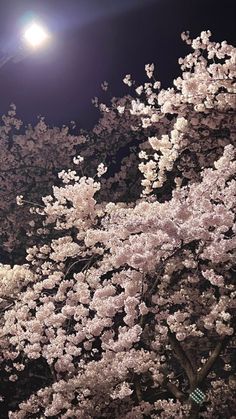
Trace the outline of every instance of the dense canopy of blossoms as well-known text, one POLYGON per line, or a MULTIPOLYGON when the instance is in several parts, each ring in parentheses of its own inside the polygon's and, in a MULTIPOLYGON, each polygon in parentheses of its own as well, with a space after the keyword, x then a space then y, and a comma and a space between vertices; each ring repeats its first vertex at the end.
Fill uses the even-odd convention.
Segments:
POLYGON ((84 140, 79 136, 69 134, 69 128, 64 126, 60 129, 56 127, 49 128, 42 117, 34 127, 30 125, 23 127, 22 121, 17 118, 15 105, 11 105, 9 112, 1 118, 2 122, 0 126, 0 144, 1 148, 0 159, 0 245, 1 253, 7 252, 10 260, 14 260, 14 254, 20 261, 21 249, 29 245, 29 239, 26 234, 29 226, 29 222, 33 223, 33 217, 29 217, 28 207, 17 207, 16 196, 19 196, 18 203, 20 203, 20 197, 26 197, 29 202, 38 202, 42 195, 49 193, 53 184, 57 181, 57 175, 63 169, 69 169, 72 165, 72 158, 76 151, 76 146, 84 140))
MULTIPOLYGON (((74 158, 70 170, 66 163, 51 191, 31 206, 31 214, 35 219, 26 233, 35 243, 27 248, 26 260, 21 266, 0 265, 0 303, 4 314, 0 323, 0 361, 5 389, 0 385, 2 404, 8 407, 8 418, 13 419, 55 418, 86 419, 114 418, 118 419, 177 418, 234 418, 236 381, 235 338, 236 292, 235 286, 236 256, 236 162, 235 109, 236 50, 225 42, 219 43, 211 42, 208 30, 192 41, 187 33, 181 35, 194 52, 180 59, 182 75, 175 80, 172 88, 164 90, 154 78, 154 64, 145 65, 148 82, 135 88, 137 96, 113 100, 110 107, 100 103, 102 117, 92 133, 85 133, 72 141, 77 146, 74 154, 63 149, 58 155, 74 158), (27 380, 28 386, 23 396, 10 396, 27 380), (115 159, 122 148, 120 163, 114 166, 115 159)), ((16 197, 20 208, 28 202, 26 190, 16 197)), ((129 86, 133 86, 132 78, 128 74, 123 81, 129 86)))

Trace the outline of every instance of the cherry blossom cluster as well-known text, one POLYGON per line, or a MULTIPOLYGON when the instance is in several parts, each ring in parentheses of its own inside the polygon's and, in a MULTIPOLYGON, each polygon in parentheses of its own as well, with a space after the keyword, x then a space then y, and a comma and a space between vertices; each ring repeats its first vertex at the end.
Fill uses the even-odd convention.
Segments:
MULTIPOLYGON (((111 107, 101 106, 102 117, 90 135, 84 133, 74 156, 75 167, 65 167, 59 172, 56 184, 31 211, 41 220, 31 226, 35 245, 27 248, 26 264, 12 268, 0 265, 0 294, 12 297, 0 325, 0 362, 6 384, 18 388, 27 373, 29 382, 35 372, 35 365, 44 366, 43 381, 7 413, 10 419, 30 419, 45 417, 68 419, 121 418, 125 419, 207 417, 234 417, 235 366, 232 351, 236 344, 235 327, 236 292, 235 288, 236 208, 236 151, 233 127, 233 65, 234 49, 226 43, 217 44, 209 41, 208 31, 191 41, 187 33, 183 36, 194 52, 181 61, 183 74, 170 90, 160 90, 160 84, 155 81, 136 88, 139 99, 128 97, 113 100, 111 107), (122 157, 117 171, 111 171, 112 162, 123 145, 131 151, 122 157), (206 395, 203 405, 195 403, 189 395, 199 387, 206 395), (217 68, 208 63, 214 58, 217 68), (202 83, 202 77, 206 77, 207 84, 202 83), (130 192, 132 181, 135 193, 130 192)), ((147 64, 146 70, 149 80, 153 78, 154 64, 147 64)), ((126 76, 123 82, 133 87, 131 76, 126 76)), ((24 201, 20 193, 18 199, 19 209, 24 201)))
MULTIPOLYGON (((193 52, 184 58, 179 59, 183 76, 173 81, 173 87, 160 90, 160 83, 154 80, 137 87, 136 92, 139 97, 131 100, 130 113, 140 117, 140 121, 144 129, 152 129, 156 133, 147 139, 153 150, 151 162, 143 162, 138 166, 144 177, 142 183, 144 187, 143 194, 150 194, 154 189, 162 187, 166 179, 167 174, 174 169, 181 172, 182 178, 197 180, 201 167, 208 167, 222 154, 222 147, 230 143, 235 145, 236 139, 233 124, 235 108, 235 67, 236 53, 235 48, 229 45, 225 40, 221 43, 211 42, 209 39, 211 35, 210 31, 204 31, 194 40, 190 40, 188 34, 182 34, 182 39, 192 46, 193 52)), ((149 64, 145 68, 149 79, 153 77, 154 64, 149 64)))
POLYGON ((32 203, 39 203, 42 195, 47 194, 52 186, 57 180, 57 174, 63 169, 68 169, 71 165, 73 156, 76 154, 76 147, 85 140, 81 136, 71 135, 68 127, 63 126, 61 129, 56 127, 51 128, 46 125, 44 119, 40 119, 34 127, 30 126, 23 127, 23 122, 16 117, 16 108, 12 104, 9 113, 2 117, 2 123, 0 126, 0 142, 1 146, 0 165, 0 179, 1 183, 0 198, 0 248, 8 252, 10 261, 14 253, 20 254, 19 249, 30 244, 27 235, 27 231, 29 226, 28 222, 36 217, 32 216, 29 220, 28 207, 26 206, 17 207, 17 204, 23 203, 23 200, 32 203))
POLYGON ((15 265, 11 269, 10 265, 0 264, 0 300, 8 297, 14 297, 22 288, 25 284, 31 281, 33 277, 32 272, 28 269, 26 265, 15 265))
MULTIPOLYGON (((224 234, 231 229, 235 232, 235 182, 232 178, 236 171, 235 151, 232 146, 227 146, 220 162, 227 161, 227 166, 216 163, 215 168, 205 170, 202 175, 202 182, 177 190, 171 201, 163 203, 141 201, 134 205, 107 204, 102 206, 92 197, 99 191, 99 185, 92 180, 81 179, 71 185, 54 188, 54 202, 47 197, 45 207, 46 223, 53 223, 63 231, 74 228, 78 238, 66 235, 52 240, 46 247, 35 249, 33 258, 37 268, 37 280, 32 281, 15 305, 13 309, 6 312, 3 334, 16 349, 10 355, 8 349, 3 352, 4 359, 12 359, 11 376, 19 375, 14 365, 21 351, 29 360, 45 358, 58 380, 72 381, 77 384, 67 393, 58 393, 57 386, 40 391, 20 406, 19 413, 11 414, 12 418, 26 417, 35 412, 43 412, 47 416, 62 415, 62 411, 68 406, 63 418, 79 415, 90 417, 108 414, 108 406, 118 413, 120 400, 127 399, 121 411, 125 414, 134 407, 132 396, 138 391, 134 382, 130 378, 130 370, 141 381, 151 380, 153 391, 159 391, 165 380, 165 371, 173 367, 173 348, 170 343, 168 358, 164 355, 170 336, 175 335, 176 343, 182 342, 182 349, 193 351, 196 339, 208 343, 217 341, 218 337, 230 336, 234 333, 231 322, 235 301, 230 270, 234 261, 235 234, 231 238, 224 234), (87 262, 79 273, 73 273, 73 264, 83 263, 84 258, 87 262), (74 260, 71 268, 65 266, 65 259, 74 260), (67 223, 58 224, 60 217, 67 219, 67 223), (150 315, 150 324, 143 321, 150 315), (227 265, 222 271, 221 260, 227 265), (146 357, 145 361, 138 360, 138 356, 146 357), (111 370, 114 362, 118 371, 111 370), (105 382, 105 389, 100 386, 105 382), (71 410, 76 399, 76 406, 71 410), (94 396, 91 402, 91 391, 94 396)), ((159 401, 152 409, 172 409, 171 401, 159 401)), ((200 354, 195 354, 195 362, 200 364, 200 354)), ((145 392, 145 384, 140 388, 145 392)))
MULTIPOLYGON (((134 91, 137 97, 129 96, 119 99, 113 99, 111 106, 101 104, 102 117, 92 133, 86 133, 87 142, 84 150, 81 154, 85 157, 90 156, 90 164, 83 173, 94 176, 96 168, 100 162, 98 156, 108 167, 108 175, 101 180, 101 198, 106 199, 106 190, 112 190, 113 199, 118 200, 136 199, 141 194, 148 195, 154 193, 159 197, 166 196, 170 177, 174 177, 174 187, 187 182, 199 181, 201 169, 205 167, 210 167, 222 154, 224 146, 228 144, 236 144, 236 139, 234 127, 235 103, 235 48, 224 41, 220 43, 210 41, 211 31, 204 31, 195 40, 191 40, 188 33, 181 34, 183 39, 194 50, 184 58, 179 59, 182 76, 173 81, 173 87, 166 89, 161 89, 161 83, 154 78, 154 64, 146 64, 145 69, 149 81, 142 85, 138 85, 134 91), (127 154, 121 158, 121 163, 117 165, 117 156, 123 154, 124 147, 127 154), (98 152, 94 154, 94 147, 98 152)), ((123 80, 130 88, 136 84, 128 74, 123 80)))

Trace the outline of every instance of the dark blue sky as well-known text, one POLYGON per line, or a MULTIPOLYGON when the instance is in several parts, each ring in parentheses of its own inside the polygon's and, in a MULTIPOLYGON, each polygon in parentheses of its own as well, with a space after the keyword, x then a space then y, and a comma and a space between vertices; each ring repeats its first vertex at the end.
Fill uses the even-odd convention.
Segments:
POLYGON ((226 40, 231 43, 235 43, 236 37, 235 23, 236 19, 236 5, 235 0, 214 1, 210 0, 8 0, 2 0, 0 6, 0 57, 15 47, 15 41, 23 24, 30 16, 41 19, 53 33, 53 41, 49 47, 27 57, 18 63, 8 62, 0 71, 0 114, 6 112, 11 102, 16 104, 18 113, 25 123, 36 121, 36 116, 41 114, 49 124, 61 125, 72 120, 78 121, 81 128, 91 127, 95 122, 97 114, 91 103, 91 98, 95 96, 104 97, 99 84, 105 80, 109 82, 111 96, 121 96, 127 91, 121 80, 129 72, 138 83, 145 80, 144 64, 155 62, 157 77, 166 88, 178 73, 177 59, 188 51, 180 39, 180 33, 184 30, 190 30, 192 36, 196 36, 203 30, 210 29, 213 34, 213 39, 219 41, 226 40))

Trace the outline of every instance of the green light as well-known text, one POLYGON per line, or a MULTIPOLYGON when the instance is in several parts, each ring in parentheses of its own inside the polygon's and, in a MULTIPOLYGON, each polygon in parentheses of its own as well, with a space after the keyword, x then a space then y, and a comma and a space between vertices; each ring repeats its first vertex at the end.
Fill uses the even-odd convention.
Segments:
POLYGON ((196 388, 192 393, 191 392, 189 397, 195 402, 195 403, 200 405, 204 402, 205 396, 203 392, 198 388, 196 388))

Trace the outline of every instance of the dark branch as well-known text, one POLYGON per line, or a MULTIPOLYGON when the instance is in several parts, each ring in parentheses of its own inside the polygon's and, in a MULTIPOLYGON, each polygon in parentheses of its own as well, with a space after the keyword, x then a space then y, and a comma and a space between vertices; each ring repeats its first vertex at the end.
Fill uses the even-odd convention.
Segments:
POLYGON ((181 401, 185 400, 186 398, 185 394, 180 390, 179 390, 177 386, 169 381, 167 381, 166 386, 169 391, 175 396, 175 398, 181 401))
POLYGON ((174 334, 169 330, 168 335, 170 343, 174 352, 175 357, 177 358, 181 366, 184 370, 189 380, 190 386, 190 388, 194 386, 196 382, 196 372, 193 367, 192 364, 187 355, 183 349, 180 343, 176 338, 174 334))
POLYGON ((219 342, 217 344, 215 348, 205 364, 203 366, 197 375, 197 383, 199 384, 203 381, 210 371, 218 357, 226 340, 226 337, 219 342))

